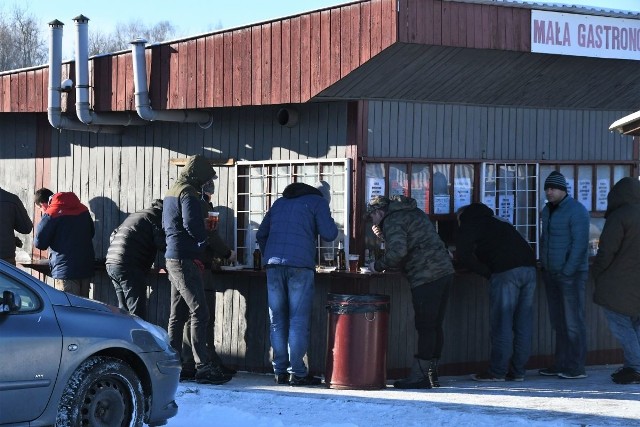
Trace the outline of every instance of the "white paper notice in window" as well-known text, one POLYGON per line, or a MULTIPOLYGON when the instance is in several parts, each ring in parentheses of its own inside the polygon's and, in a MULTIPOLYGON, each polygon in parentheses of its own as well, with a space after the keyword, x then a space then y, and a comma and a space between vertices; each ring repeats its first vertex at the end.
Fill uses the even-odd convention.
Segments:
POLYGON ((606 211, 607 207, 607 198, 610 188, 610 180, 605 178, 601 178, 603 179, 598 179, 597 183, 596 204, 596 211, 606 211))
POLYGON ((505 220, 506 220, 512 224, 514 223, 514 195, 498 195, 498 212, 497 216, 505 220))
POLYGON ((496 211, 496 199, 494 195, 485 195, 483 198, 483 203, 494 211, 494 214, 496 211))
POLYGON ((471 182, 470 178, 466 177, 462 177, 454 179, 454 212, 458 212, 458 209, 471 203, 471 182))
POLYGON ((367 178, 367 202, 371 200, 374 196, 383 196, 385 192, 385 183, 384 178, 367 178))
POLYGON ((446 195, 434 195, 434 214, 450 214, 450 196, 446 195))
POLYGON ((577 195, 577 199, 588 211, 592 211, 592 183, 590 179, 579 179, 578 182, 577 195))

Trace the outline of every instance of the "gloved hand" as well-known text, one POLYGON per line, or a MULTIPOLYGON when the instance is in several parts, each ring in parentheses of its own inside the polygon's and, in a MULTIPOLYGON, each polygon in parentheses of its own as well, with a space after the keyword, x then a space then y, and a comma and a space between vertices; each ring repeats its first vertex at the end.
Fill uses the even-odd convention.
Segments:
POLYGON ((197 266, 201 273, 202 272, 203 272, 205 268, 203 263, 199 260, 198 259, 194 259, 193 261, 196 266, 197 266))
POLYGON ((237 261, 237 255, 235 251, 231 249, 229 257, 226 259, 231 263, 233 263, 237 261))

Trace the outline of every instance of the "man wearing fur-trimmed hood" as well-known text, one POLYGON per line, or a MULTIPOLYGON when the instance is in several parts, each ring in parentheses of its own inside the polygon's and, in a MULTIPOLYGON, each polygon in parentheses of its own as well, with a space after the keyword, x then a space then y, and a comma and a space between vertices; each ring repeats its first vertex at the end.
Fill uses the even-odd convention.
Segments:
POLYGON ((212 364, 208 352, 206 341, 206 328, 209 318, 209 312, 207 307, 202 275, 203 265, 199 258, 200 254, 204 251, 208 240, 202 213, 200 194, 202 187, 210 184, 217 176, 209 161, 200 155, 189 157, 180 175, 164 197, 162 221, 166 236, 166 265, 171 285, 171 301, 168 331, 172 347, 179 352, 182 347, 183 330, 186 322, 190 317, 192 349, 196 367, 195 380, 200 383, 219 384, 225 383, 232 378, 224 374, 217 365, 212 364))

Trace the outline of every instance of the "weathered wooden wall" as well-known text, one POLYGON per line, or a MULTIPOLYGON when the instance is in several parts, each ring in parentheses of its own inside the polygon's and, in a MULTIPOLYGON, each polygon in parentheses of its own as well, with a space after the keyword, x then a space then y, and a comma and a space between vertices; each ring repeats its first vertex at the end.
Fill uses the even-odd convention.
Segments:
POLYGON ((600 162, 628 161, 634 158, 634 138, 609 131, 608 125, 629 112, 621 111, 572 110, 460 105, 395 101, 368 101, 368 134, 367 157, 388 157, 436 159, 464 159, 468 161, 491 160, 507 161, 514 160, 573 162, 589 161, 600 162))

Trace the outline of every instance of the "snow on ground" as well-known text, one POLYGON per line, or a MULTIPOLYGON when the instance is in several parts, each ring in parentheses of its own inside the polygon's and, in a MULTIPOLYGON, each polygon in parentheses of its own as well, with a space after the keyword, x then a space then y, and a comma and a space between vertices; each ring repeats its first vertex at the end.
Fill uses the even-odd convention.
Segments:
POLYGON ((536 371, 530 371, 524 382, 481 383, 473 381, 467 376, 442 377, 440 390, 397 390, 390 386, 383 390, 338 390, 321 387, 292 387, 274 384, 272 375, 240 373, 228 383, 221 386, 181 383, 177 393, 178 415, 169 420, 168 426, 198 427, 203 426, 264 427, 311 427, 446 426, 487 426, 502 425, 535 427, 578 426, 640 426, 640 385, 620 385, 612 383, 610 375, 618 366, 597 366, 587 368, 588 379, 572 380, 538 376, 536 371))

